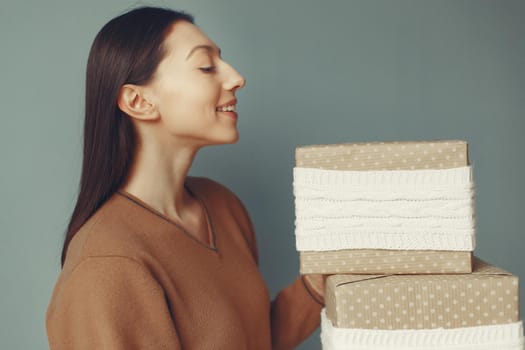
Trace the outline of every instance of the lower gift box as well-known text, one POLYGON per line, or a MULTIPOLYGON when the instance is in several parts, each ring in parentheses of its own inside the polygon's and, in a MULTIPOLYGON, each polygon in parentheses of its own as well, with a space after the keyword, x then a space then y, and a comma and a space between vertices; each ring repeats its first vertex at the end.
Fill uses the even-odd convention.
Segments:
POLYGON ((486 350, 498 349, 513 350, 523 349, 523 327, 519 316, 518 277, 474 257, 473 272, 469 274, 447 275, 334 275, 327 278, 325 294, 325 308, 322 313, 322 329, 321 338, 324 350, 343 350, 429 349, 486 350))

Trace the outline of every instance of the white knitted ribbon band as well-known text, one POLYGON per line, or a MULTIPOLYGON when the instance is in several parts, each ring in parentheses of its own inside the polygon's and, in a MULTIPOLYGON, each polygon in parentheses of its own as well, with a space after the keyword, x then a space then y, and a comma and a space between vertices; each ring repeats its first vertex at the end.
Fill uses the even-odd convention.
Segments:
POLYGON ((296 245, 298 251, 318 251, 348 249, 440 250, 465 251, 473 251, 475 244, 475 226, 473 204, 474 193, 471 166, 450 169, 399 170, 391 171, 344 171, 294 167, 294 189, 296 218, 295 225, 296 245))
POLYGON ((482 326, 447 329, 401 330, 375 330, 338 328, 333 326, 330 320, 326 316, 324 308, 321 314, 321 340, 323 350, 446 350, 523 350, 524 343, 522 322, 497 325, 482 326))

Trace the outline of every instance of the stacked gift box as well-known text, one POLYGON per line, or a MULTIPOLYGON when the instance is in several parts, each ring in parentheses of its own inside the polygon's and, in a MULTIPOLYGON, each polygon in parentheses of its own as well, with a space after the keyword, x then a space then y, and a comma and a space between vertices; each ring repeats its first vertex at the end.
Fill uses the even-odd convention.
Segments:
POLYGON ((466 141, 444 141, 384 142, 305 146, 296 149, 296 165, 294 169, 294 187, 296 218, 295 234, 301 274, 330 274, 326 282, 321 338, 324 350, 355 349, 513 349, 523 349, 523 332, 518 309, 518 278, 473 256, 475 244, 474 188, 466 141))

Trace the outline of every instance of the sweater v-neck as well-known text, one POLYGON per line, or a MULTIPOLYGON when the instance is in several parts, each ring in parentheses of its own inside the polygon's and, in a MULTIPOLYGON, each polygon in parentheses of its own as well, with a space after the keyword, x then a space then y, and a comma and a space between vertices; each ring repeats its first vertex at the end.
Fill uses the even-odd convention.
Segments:
POLYGON ((117 193, 121 195, 137 205, 145 209, 176 227, 179 231, 200 245, 209 250, 218 253, 218 250, 216 242, 216 235, 214 230, 211 216, 208 207, 203 199, 185 182, 184 187, 199 203, 203 209, 207 225, 208 231, 209 244, 201 240, 189 232, 169 217, 134 195, 122 189, 117 190, 117 193))

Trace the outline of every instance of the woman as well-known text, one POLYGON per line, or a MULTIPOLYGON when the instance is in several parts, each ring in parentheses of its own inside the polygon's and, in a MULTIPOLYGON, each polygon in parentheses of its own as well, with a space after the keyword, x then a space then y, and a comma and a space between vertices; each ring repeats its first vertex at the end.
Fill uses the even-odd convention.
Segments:
POLYGON ((270 303, 267 289, 257 267, 257 249, 253 228, 244 206, 232 192, 212 180, 186 176, 197 151, 203 146, 235 143, 238 139, 235 92, 246 84, 244 78, 220 57, 220 50, 194 23, 190 15, 165 9, 144 7, 130 11, 108 22, 94 40, 87 63, 84 150, 83 165, 79 197, 68 228, 62 254, 62 269, 45 317, 50 349, 292 349, 308 336, 319 324, 320 303, 314 299, 322 298, 322 279, 296 280, 270 303))

